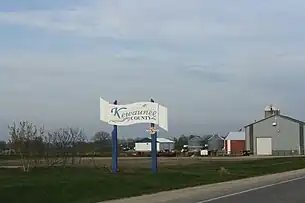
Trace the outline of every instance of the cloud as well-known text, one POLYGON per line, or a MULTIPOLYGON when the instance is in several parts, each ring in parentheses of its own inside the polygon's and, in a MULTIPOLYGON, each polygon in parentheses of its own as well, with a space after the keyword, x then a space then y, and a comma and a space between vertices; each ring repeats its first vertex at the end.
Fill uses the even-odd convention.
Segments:
POLYGON ((191 3, 187 2, 179 2, 171 0, 167 1, 127 1, 115 1, 108 0, 104 1, 90 1, 87 6, 79 6, 69 7, 59 10, 35 10, 12 12, 0 12, 0 23, 21 25, 40 28, 55 32, 62 31, 89 37, 105 37, 117 39, 125 39, 148 40, 157 41, 165 43, 176 43, 186 45, 190 43, 197 44, 201 44, 207 42, 209 38, 230 37, 238 37, 253 36, 261 30, 261 25, 257 23, 251 13, 246 19, 230 17, 235 15, 236 11, 244 13, 242 10, 238 10, 227 3, 222 2, 221 9, 221 15, 214 3, 210 3, 196 0, 191 3))
POLYGON ((210 83, 217 82, 223 82, 234 81, 231 72, 227 72, 227 69, 223 68, 216 67, 210 66, 212 67, 200 66, 191 66, 186 68, 187 73, 192 77, 195 78, 202 80, 212 82, 210 83))
POLYGON ((137 0, 125 1, 116 0, 118 1, 107 0, 103 1, 94 0, 84 4, 80 4, 76 1, 74 6, 70 5, 63 6, 62 9, 41 9, 20 11, 0 12, 0 24, 13 24, 39 28, 54 32, 54 33, 65 32, 76 35, 90 37, 101 37, 122 40, 150 40, 154 42, 174 44, 178 44, 186 46, 195 45, 201 45, 215 39, 223 40, 234 39, 238 38, 242 39, 263 38, 269 37, 279 29, 282 33, 289 32, 277 21, 272 21, 271 16, 275 16, 289 26, 294 26, 294 23, 301 22, 304 17, 300 8, 304 7, 304 2, 300 1, 296 1, 284 4, 273 1, 265 2, 263 6, 239 0, 234 0, 235 4, 231 2, 205 2, 198 0, 194 0, 191 2, 178 2, 173 0, 163 1, 159 0, 155 1, 141 1, 137 0), (289 23, 288 19, 293 20, 293 23, 289 23), (287 9, 290 5, 294 9, 287 9))
MULTIPOLYGON (((0 25, 13 26, 33 31, 32 37, 25 32, 20 33, 20 42, 24 34, 30 45, 26 49, 16 45, 0 48, 0 79, 3 84, 0 88, 1 95, 6 95, 2 100, 1 113, 10 118, 18 118, 31 116, 35 119, 58 124, 63 123, 86 123, 88 128, 99 129, 98 112, 98 98, 101 96, 108 100, 118 99, 120 103, 125 103, 153 98, 169 107, 170 121, 177 133, 195 128, 199 131, 218 131, 241 125, 262 117, 265 104, 276 103, 281 109, 286 108, 289 115, 296 107, 289 105, 305 98, 300 96, 301 88, 305 83, 302 77, 304 73, 304 41, 301 37, 305 29, 298 25, 305 19, 303 1, 286 2, 272 1, 261 3, 240 0, 228 1, 206 1, 196 0, 189 2, 169 0, 165 1, 116 1, 110 0, 100 1, 94 0, 81 5, 65 5, 58 9, 37 9, 0 12, 0 25), (41 45, 34 36, 43 36, 48 43, 41 45), (36 109, 35 114, 30 109, 36 109)), ((5 40, 18 41, 13 36, 7 35, 5 40)))

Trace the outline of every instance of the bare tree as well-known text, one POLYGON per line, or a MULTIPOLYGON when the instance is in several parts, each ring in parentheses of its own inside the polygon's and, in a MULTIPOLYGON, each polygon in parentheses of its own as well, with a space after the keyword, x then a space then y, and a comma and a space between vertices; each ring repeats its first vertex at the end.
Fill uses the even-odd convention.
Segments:
POLYGON ((102 131, 95 133, 95 134, 92 139, 93 141, 95 146, 95 150, 99 151, 100 152, 110 152, 111 150, 111 137, 109 133, 107 132, 102 131))
POLYGON ((44 143, 45 145, 45 149, 44 158, 46 163, 48 167, 51 167, 62 162, 61 155, 60 157, 60 152, 58 152, 58 149, 59 147, 57 143, 58 137, 61 137, 60 133, 62 132, 60 131, 55 131, 53 132, 48 132, 43 138, 44 143))
POLYGON ((5 141, 0 141, 0 152, 4 151, 6 149, 7 145, 5 141))
POLYGON ((36 126, 32 123, 28 121, 21 121, 18 127, 14 122, 12 126, 8 126, 9 130, 10 139, 9 142, 10 146, 20 155, 22 163, 23 170, 27 173, 30 169, 32 164, 35 157, 40 150, 39 150, 41 146, 41 137, 43 136, 44 132, 43 126, 38 130, 36 126))
POLYGON ((48 151, 45 156, 46 161, 49 167, 54 165, 60 163, 64 166, 68 165, 68 160, 70 156, 72 164, 75 164, 75 159, 77 155, 77 152, 78 146, 84 143, 86 139, 86 137, 84 134, 82 129, 65 128, 67 129, 62 128, 57 131, 51 132, 44 138, 48 151), (56 158, 53 157, 55 156, 50 156, 49 152, 53 152, 54 155, 54 150, 56 153, 56 158))
POLYGON ((93 137, 92 140, 95 142, 102 142, 106 140, 110 140, 110 134, 108 132, 102 131, 98 131, 100 132, 96 132, 93 137))
POLYGON ((72 157, 71 158, 72 164, 75 164, 75 159, 78 155, 79 159, 79 163, 81 159, 81 156, 79 156, 79 152, 81 151, 81 147, 84 143, 86 141, 86 137, 82 129, 78 128, 74 129, 72 128, 68 128, 70 129, 66 132, 71 138, 71 149, 70 147, 72 157))

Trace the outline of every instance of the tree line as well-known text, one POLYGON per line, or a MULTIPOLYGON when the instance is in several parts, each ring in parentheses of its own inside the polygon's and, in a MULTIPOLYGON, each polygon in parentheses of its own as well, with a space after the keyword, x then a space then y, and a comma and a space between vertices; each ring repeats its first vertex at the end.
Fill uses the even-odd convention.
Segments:
MULTIPOLYGON (((112 142, 110 133, 103 131, 95 133, 92 139, 88 139, 84 132, 81 128, 72 128, 70 127, 57 129, 51 132, 45 132, 44 126, 39 127, 28 121, 21 121, 19 124, 14 123, 8 126, 9 142, 0 141, 0 153, 2 150, 2 155, 10 155, 21 158, 22 166, 24 171, 29 171, 32 165, 38 162, 43 162, 44 166, 51 167, 60 165, 65 167, 69 164, 75 164, 78 160, 80 163, 81 157, 100 156, 111 156, 112 142)), ((130 138, 126 140, 118 139, 118 149, 121 151, 133 150, 136 140, 130 138)), ((180 137, 172 139, 175 143, 175 149, 180 151, 183 146, 188 144, 188 140, 195 135, 187 136, 181 135, 180 137)))
MULTIPOLYGON (((72 127, 62 128, 49 132, 45 132, 44 126, 39 127, 28 121, 22 121, 18 124, 14 123, 8 126, 8 132, 9 138, 8 142, 0 141, 0 151, 2 155, 11 155, 20 158, 22 165, 24 171, 29 171, 32 165, 42 161, 45 166, 50 167, 61 165, 62 166, 66 166, 69 164, 74 164, 85 156, 91 156, 100 155, 107 152, 111 154, 112 142, 110 133, 103 131, 98 132, 94 134, 93 138, 89 140, 81 128, 70 128, 72 127)), ((119 145, 120 143, 119 149, 124 150, 129 149, 125 146, 126 141, 120 140, 119 145)), ((128 141, 129 145, 134 145, 128 141)))
MULTIPOLYGON (((68 128, 61 128, 52 132, 48 132, 45 136, 42 126, 38 132, 42 134, 37 135, 38 131, 36 126, 29 122, 25 121, 20 123, 18 128, 15 123, 11 126, 9 126, 9 132, 10 138, 8 143, 0 140, 0 152, 4 153, 5 150, 8 155, 10 149, 16 152, 12 152, 16 154, 17 143, 21 144, 20 141, 23 140, 28 140, 30 143, 32 145, 27 147, 36 148, 40 148, 40 150, 36 149, 37 153, 50 148, 56 151, 56 149, 69 148, 75 148, 76 152, 83 153, 97 152, 95 153, 111 152, 112 142, 110 133, 103 131, 96 132, 90 140, 84 135, 83 131, 77 128, 76 129, 68 128), (31 135, 20 134, 20 125, 24 132, 24 127, 31 128, 36 132, 31 135)), ((118 139, 119 148, 121 151, 125 151, 132 150, 137 139, 129 138, 127 139, 118 139)), ((188 140, 194 137, 196 135, 191 135, 187 136, 183 135, 178 136, 180 137, 175 137, 172 139, 175 144, 175 150, 180 150, 183 146, 188 144, 188 140)))

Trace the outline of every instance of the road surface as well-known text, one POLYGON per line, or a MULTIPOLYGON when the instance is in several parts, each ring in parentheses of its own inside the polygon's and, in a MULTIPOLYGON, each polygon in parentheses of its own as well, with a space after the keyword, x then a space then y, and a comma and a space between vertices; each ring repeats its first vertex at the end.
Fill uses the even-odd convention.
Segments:
POLYGON ((122 199, 118 200, 104 201, 108 203, 186 203, 305 203, 305 169, 281 173, 244 179, 220 183, 176 190, 162 192, 154 194, 122 199))
MULTIPOLYGON (((233 193, 228 193, 223 195, 210 198, 199 201, 193 200, 176 200, 172 202, 175 203, 217 203, 275 203, 305 203, 305 176, 297 178, 288 180, 253 188, 233 193)), ((167 203, 172 203, 171 201, 167 203)))

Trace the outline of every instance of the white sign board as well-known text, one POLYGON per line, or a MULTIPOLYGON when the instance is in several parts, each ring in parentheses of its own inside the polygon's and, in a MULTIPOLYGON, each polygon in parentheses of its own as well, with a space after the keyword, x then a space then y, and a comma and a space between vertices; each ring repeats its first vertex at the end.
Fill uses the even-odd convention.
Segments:
POLYGON ((130 104, 120 105, 115 105, 108 102, 100 98, 100 120, 112 125, 122 126, 126 126, 134 124, 145 123, 153 123, 157 125, 164 130, 168 131, 168 121, 167 108, 157 103, 149 102, 138 102, 130 104))

